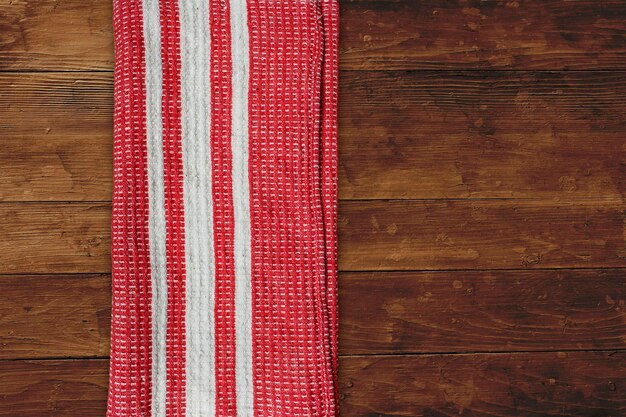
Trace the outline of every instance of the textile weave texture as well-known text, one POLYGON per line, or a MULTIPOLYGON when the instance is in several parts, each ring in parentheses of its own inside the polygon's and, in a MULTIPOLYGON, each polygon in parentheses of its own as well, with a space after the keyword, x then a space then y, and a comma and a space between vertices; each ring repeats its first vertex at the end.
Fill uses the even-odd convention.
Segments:
POLYGON ((338 0, 113 0, 115 43, 114 178, 112 230, 113 285, 112 330, 108 417, 293 417, 337 415, 337 80, 338 0))

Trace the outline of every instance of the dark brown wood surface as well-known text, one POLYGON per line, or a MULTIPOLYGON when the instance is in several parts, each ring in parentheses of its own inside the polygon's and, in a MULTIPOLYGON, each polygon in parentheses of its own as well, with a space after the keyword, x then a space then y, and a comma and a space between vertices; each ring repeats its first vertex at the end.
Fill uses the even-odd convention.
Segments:
MULTIPOLYGON (((341 38, 340 57, 343 69, 508 69, 626 69, 626 35, 623 29, 626 7, 622 0, 582 0, 573 2, 564 0, 341 0, 341 38)), ((3 34, 0 44, 0 70, 109 70, 113 67, 111 1, 92 0, 1 0, 0 5, 0 24, 3 34)))
MULTIPOLYGON (((473 271, 340 273, 340 355, 359 355, 409 353, 513 352, 552 350, 609 350, 622 348, 626 331, 626 283, 621 270, 573 270, 562 269, 531 271, 473 271)), ((110 306, 111 300, 110 276, 106 274, 74 275, 0 276, 0 333, 3 337, 0 359, 37 358, 86 358, 107 356, 109 352, 110 306)))
POLYGON ((626 355, 622 352, 552 352, 546 353, 449 355, 361 357, 345 358, 342 362, 341 391, 343 411, 349 416, 521 416, 528 417, 561 416, 623 416, 626 412, 626 397, 621 388, 626 382, 623 370, 626 366, 626 355))
MULTIPOLYGON (((340 78, 340 194, 343 199, 498 198, 521 198, 623 200, 622 155, 626 117, 626 75, 621 72, 437 72, 433 71, 401 72, 342 71, 340 78)), ((112 105, 112 77, 110 73, 56 73, 0 73, 0 116, 2 120, 0 158, 4 165, 0 183, 0 201, 109 201, 111 194, 112 105)))
POLYGON ((0 350, 0 359, 71 357, 101 357, 109 354, 111 311, 111 282, 110 275, 75 275, 7 275, 0 277, 0 331, 2 342, 0 350))
MULTIPOLYGON (((626 250, 624 246, 624 206, 620 203, 601 204, 594 201, 567 202, 512 200, 379 200, 339 202, 339 268, 344 271, 401 270, 493 269, 626 267, 626 250)), ((0 204, 0 251, 4 260, 0 265, 0 274, 65 273, 110 273, 110 203, 75 202, 71 203, 7 203, 0 204)))
POLYGON ((2 120, 0 156, 2 171, 0 178, 0 201, 110 201, 112 185, 112 126, 113 96, 112 73, 0 73, 0 120, 2 120))
POLYGON ((626 121, 626 74, 621 72, 420 71, 363 72, 345 71, 340 74, 340 190, 342 198, 356 199, 485 198, 514 198, 622 200, 625 185, 622 180, 623 166, 624 125, 626 121))
MULTIPOLYGON (((622 352, 544 352, 544 353, 395 356, 354 356, 341 358, 340 399, 344 415, 355 416, 532 416, 594 416, 617 417, 626 414, 626 399, 621 389, 626 382, 623 370, 626 365, 626 355, 622 352)), ((106 403, 106 389, 108 364, 106 360, 14 361, 0 362, 0 377, 3 383, 0 387, 0 415, 11 415, 29 417, 68 415, 86 417, 101 417, 106 403)))
MULTIPOLYGON (((341 0, 340 129, 340 401, 343 416, 564 416, 615 417, 626 415, 626 246, 625 187, 626 167, 626 1, 508 0, 341 0)), ((106 405, 110 315, 110 206, 112 182, 112 38, 111 0, 0 0, 0 307, 0 417, 103 417, 106 405)))
POLYGON ((441 353, 565 350, 620 349, 624 347, 626 282, 622 270, 574 270, 560 269, 531 271, 465 271, 346 273, 340 274, 340 352, 348 354, 441 353))
POLYGON ((110 203, 1 203, 0 208, 0 250, 3 259, 0 265, 0 274, 31 273, 69 273, 92 272, 110 272, 110 231, 111 207, 110 203))

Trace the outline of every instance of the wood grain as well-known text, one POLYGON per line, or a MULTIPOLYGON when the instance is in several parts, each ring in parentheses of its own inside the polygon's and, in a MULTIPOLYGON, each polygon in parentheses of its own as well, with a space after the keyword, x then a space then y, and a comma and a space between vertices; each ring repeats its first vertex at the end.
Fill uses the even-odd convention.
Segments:
MULTIPOLYGON (((626 263, 624 243, 624 207, 620 205, 601 205, 595 202, 572 204, 520 201, 495 200, 491 201, 346 201, 339 204, 339 269, 348 271, 391 270, 490 269, 625 267, 626 263)), ((0 209, 0 274, 59 273, 110 273, 110 205, 103 203, 78 203, 67 205, 56 203, 2 203, 0 209)))
POLYGON ((624 304, 626 297, 626 270, 552 270, 548 271, 462 271, 427 273, 406 272, 360 273, 342 273, 340 281, 340 352, 346 354, 393 354, 427 352, 435 353, 488 351, 492 352, 591 349, 626 349, 626 311, 624 304))
MULTIPOLYGON (((359 357, 345 357, 340 360, 340 406, 342 416, 499 416, 609 416, 618 417, 626 413, 626 396, 623 391, 626 379, 622 370, 626 367, 625 352, 579 352, 500 354, 359 357)), ((0 362, 0 399, 0 416, 47 417, 101 417, 105 411, 108 362, 104 360, 69 360, 65 361, 20 361, 0 362)))
POLYGON ((113 70, 113 44, 112 1, 103 0, 0 0, 0 70, 113 70))
POLYGON ((624 352, 599 353, 595 352, 577 352, 573 353, 540 353, 526 354, 406 356, 346 358, 341 362, 340 391, 342 416, 451 416, 498 417, 523 416, 528 417, 551 416, 620 416, 626 414, 626 397, 623 386, 626 382, 623 370, 626 365, 626 356, 624 352))
POLYGON ((0 416, 7 417, 104 417, 106 408, 106 398, 108 382, 108 360, 93 360, 69 361, 0 361, 0 399, 0 416))
POLYGON ((396 198, 514 198, 623 200, 625 189, 624 154, 624 138, 626 134, 626 73, 616 72, 593 73, 493 72, 408 72, 365 73, 345 72, 340 75, 340 165, 339 188, 342 199, 396 198))
POLYGON ((623 206, 602 206, 595 202, 570 204, 524 201, 481 201, 346 201, 339 205, 339 266, 341 270, 361 271, 368 270, 500 269, 587 267, 626 267, 623 206))
POLYGON ((362 1, 342 2, 341 27, 341 64, 344 69, 527 69, 612 69, 625 67, 626 39, 623 22, 626 16, 626 4, 622 1, 605 1, 521 0, 517 1, 487 0, 416 0, 362 1))
MULTIPOLYGON (((499 352, 584 349, 626 349, 626 317, 626 272, 622 270, 571 270, 545 271, 454 271, 431 273, 406 272, 364 273, 342 273, 340 277, 340 355, 369 354, 466 352, 479 351, 499 352)), ((0 276, 0 359, 24 359, 105 356, 109 354, 109 345, 111 293, 109 275, 71 275, 67 276, 0 276)))
POLYGON ((60 357, 81 357, 104 356, 109 355, 111 312, 111 287, 109 275, 26 276, 0 276, 0 359, 60 357))
MULTIPOLYGON (((472 198, 522 198, 571 200, 586 199, 623 201, 625 189, 623 140, 626 130, 626 73, 520 73, 396 72, 386 73, 342 72, 340 80, 340 158, 339 189, 341 199, 472 198)), ((0 158, 4 172, 0 179, 0 201, 109 201, 111 197, 112 159, 112 79, 110 74, 53 74, 0 74, 0 116, 2 120, 0 158)))
MULTIPOLYGON (((626 316, 626 258, 624 140, 626 129, 626 2, 619 0, 448 0, 341 0, 340 66, 340 226, 340 397, 342 416, 626 416, 626 316)), ((106 402, 110 323, 110 230, 113 38, 110 0, 0 0, 0 275, 0 293, 0 388, 0 417, 103 417, 106 402), (24 360, 20 359, 72 358, 67 360, 24 360)))
MULTIPOLYGON (((512 1, 490 0, 454 0, 443 2, 435 0, 385 0, 365 1, 358 0, 341 2, 341 32, 340 61, 342 69, 551 69, 626 69, 626 37, 622 24, 626 16, 626 5, 619 0, 606 1, 526 0, 512 1)), ((0 70, 111 70, 113 61, 111 2, 106 0, 1 0, 0 5, 0 70)))
POLYGON ((110 272, 110 229, 111 209, 110 204, 66 204, 56 203, 48 204, 42 203, 36 204, 2 203, 0 209, 0 273, 7 274, 32 273, 69 273, 110 272))
POLYGON ((56 74, 0 74, 0 118, 1 122, 0 137, 0 163, 2 167, 0 178, 0 201, 40 201, 111 200, 112 168, 112 76, 108 74, 56 74))

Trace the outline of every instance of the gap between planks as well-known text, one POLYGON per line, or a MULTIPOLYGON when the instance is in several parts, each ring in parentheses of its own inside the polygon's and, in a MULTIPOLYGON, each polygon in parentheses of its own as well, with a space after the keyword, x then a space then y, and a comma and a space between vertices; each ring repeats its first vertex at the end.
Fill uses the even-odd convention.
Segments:
MULTIPOLYGON (((400 351, 391 353, 355 354, 337 354, 341 358, 369 358, 404 357, 408 358, 417 357, 450 356, 471 356, 475 355, 490 356, 542 354, 561 353, 612 353, 609 355, 626 352, 626 348, 607 349, 601 348, 597 349, 570 349, 522 350, 500 351, 487 351, 439 352, 404 352, 400 351)), ((25 361, 32 362, 71 361, 93 361, 110 360, 110 356, 87 356, 83 357, 77 356, 65 356, 57 357, 54 356, 50 357, 26 357, 8 358, 0 359, 0 364, 4 362, 21 362, 25 361)))

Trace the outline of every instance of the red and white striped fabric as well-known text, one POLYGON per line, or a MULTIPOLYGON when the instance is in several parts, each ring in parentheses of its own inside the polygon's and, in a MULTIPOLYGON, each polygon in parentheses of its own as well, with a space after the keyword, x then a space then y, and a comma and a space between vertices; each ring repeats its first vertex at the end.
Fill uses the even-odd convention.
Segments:
POLYGON ((193 417, 336 416, 337 331, 336 290, 337 62, 338 0, 113 0, 116 56, 115 75, 113 238, 113 293, 112 338, 108 417, 193 417))

